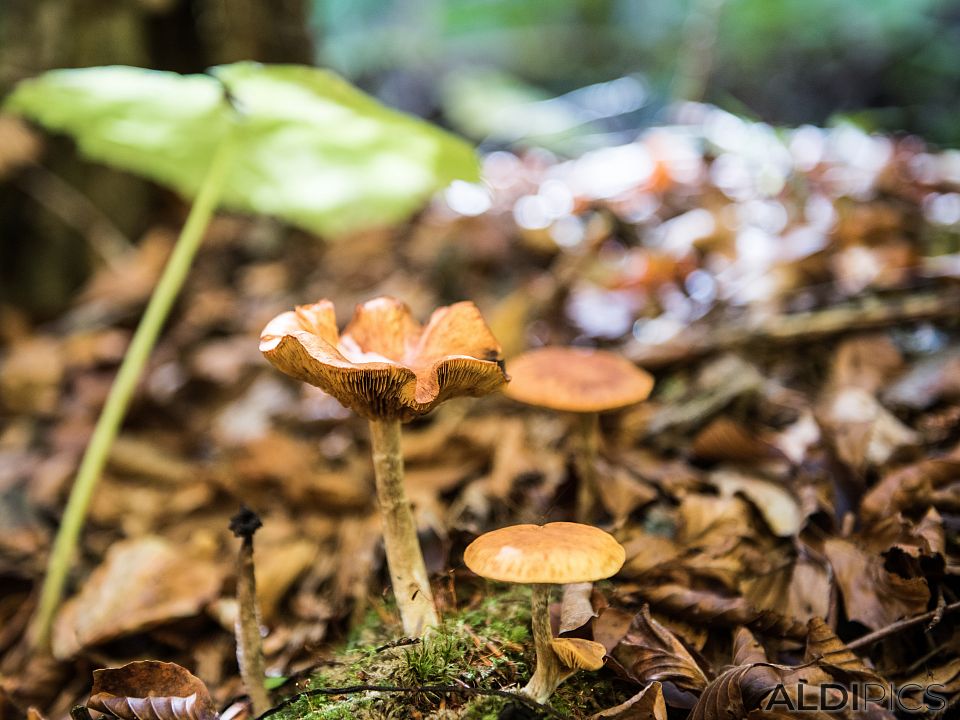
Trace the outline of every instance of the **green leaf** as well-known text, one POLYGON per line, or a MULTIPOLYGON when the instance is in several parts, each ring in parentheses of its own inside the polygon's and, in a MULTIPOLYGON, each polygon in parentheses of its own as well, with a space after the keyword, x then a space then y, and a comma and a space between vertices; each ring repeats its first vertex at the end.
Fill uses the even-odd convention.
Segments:
POLYGON ((71 135, 85 156, 150 178, 190 197, 195 196, 217 146, 231 129, 234 133, 234 157, 220 204, 230 209, 274 215, 314 232, 329 234, 400 221, 423 205, 432 193, 456 179, 475 181, 478 177, 477 159, 469 144, 429 124, 383 106, 333 73, 304 66, 243 63, 213 67, 210 75, 187 75, 121 66, 53 71, 21 83, 7 100, 5 109, 31 119, 51 130, 71 135))

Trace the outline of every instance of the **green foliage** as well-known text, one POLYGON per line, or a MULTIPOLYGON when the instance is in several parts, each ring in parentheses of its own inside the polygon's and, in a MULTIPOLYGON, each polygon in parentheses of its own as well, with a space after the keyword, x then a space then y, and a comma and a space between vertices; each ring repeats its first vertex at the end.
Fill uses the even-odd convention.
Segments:
POLYGON ((455 179, 476 180, 479 171, 474 151, 465 142, 420 120, 389 109, 330 72, 302 66, 243 63, 213 67, 210 75, 183 75, 128 67, 109 67, 53 71, 20 84, 7 101, 6 109, 34 120, 49 129, 71 135, 86 156, 166 184, 186 196, 194 198, 217 147, 231 133, 235 156, 220 202, 229 209, 275 215, 311 231, 332 235, 363 226, 397 222, 418 208, 435 191, 455 179))

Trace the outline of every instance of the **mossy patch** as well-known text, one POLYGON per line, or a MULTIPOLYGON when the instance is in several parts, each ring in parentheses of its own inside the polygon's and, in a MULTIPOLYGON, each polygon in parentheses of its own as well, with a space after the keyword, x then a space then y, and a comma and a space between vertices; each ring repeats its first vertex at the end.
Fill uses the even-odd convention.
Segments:
MULTIPOLYGON (((428 689, 433 686, 517 691, 528 679, 533 669, 534 655, 530 633, 530 595, 528 587, 491 587, 482 599, 447 617, 442 627, 422 642, 411 644, 396 644, 396 628, 383 621, 390 613, 371 611, 351 634, 344 650, 311 678, 299 684, 299 690, 336 689, 363 686, 386 686, 411 689, 404 692, 362 691, 300 697, 273 716, 275 720, 338 720, 342 718, 440 718, 452 720, 495 720, 510 705, 511 717, 548 717, 508 698, 477 695, 466 692, 438 692, 428 689)), ((606 670, 595 673, 579 673, 563 684, 550 700, 553 716, 583 718, 625 700, 636 688, 625 687, 606 670)))

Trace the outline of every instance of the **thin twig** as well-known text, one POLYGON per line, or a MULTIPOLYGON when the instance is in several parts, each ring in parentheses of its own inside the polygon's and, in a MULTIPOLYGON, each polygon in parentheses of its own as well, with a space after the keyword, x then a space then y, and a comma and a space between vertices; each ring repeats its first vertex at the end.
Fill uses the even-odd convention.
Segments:
POLYGON ((557 711, 547 704, 540 704, 521 694, 504 690, 454 685, 429 685, 414 687, 379 685, 354 685, 337 688, 319 688, 308 690, 286 698, 280 703, 259 716, 254 720, 264 720, 305 697, 321 695, 343 695, 370 692, 416 694, 434 692, 432 693, 462 694, 501 697, 518 702, 546 717, 562 717, 557 711))
POLYGON ((420 638, 402 637, 401 638, 394 640, 375 648, 375 652, 382 652, 389 649, 419 644, 422 642, 420 638))
POLYGON ((862 649, 899 632, 936 618, 945 616, 960 609, 960 602, 956 602, 944 607, 910 618, 898 621, 878 630, 863 636, 847 644, 848 649, 854 651, 862 649))

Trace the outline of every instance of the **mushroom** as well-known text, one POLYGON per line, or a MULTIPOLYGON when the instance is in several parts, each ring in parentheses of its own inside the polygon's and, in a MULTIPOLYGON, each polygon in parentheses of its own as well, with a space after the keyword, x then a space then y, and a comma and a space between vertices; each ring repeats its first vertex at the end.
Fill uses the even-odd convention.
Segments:
POLYGON ((593 526, 566 522, 554 522, 542 526, 527 524, 506 527, 480 535, 465 549, 464 560, 467 567, 478 575, 492 580, 532 585, 531 621, 536 651, 536 670, 522 692, 540 703, 544 703, 558 686, 578 669, 596 670, 603 665, 604 645, 592 641, 564 638, 553 639, 549 613, 549 598, 552 585, 595 581, 607 578, 619 571, 625 560, 625 549, 609 534, 593 526))
POLYGON ((575 457, 578 480, 576 519, 581 522, 592 520, 597 498, 596 463, 600 438, 599 413, 620 409, 641 402, 649 396, 653 386, 653 377, 623 357, 610 352, 581 348, 545 347, 527 352, 511 360, 508 367, 511 381, 504 394, 524 404, 577 414, 579 447, 575 457))
POLYGON ((498 344, 473 302, 461 302, 435 310, 426 326, 419 325, 404 302, 384 296, 358 305, 351 321, 339 334, 332 302, 324 300, 285 312, 271 320, 260 335, 260 350, 273 365, 285 373, 322 389, 369 421, 378 502, 383 521, 384 544, 392 583, 405 634, 416 638, 439 623, 409 501, 404 488, 400 424, 427 413, 442 401, 459 396, 481 396, 499 389, 506 381, 498 344))

